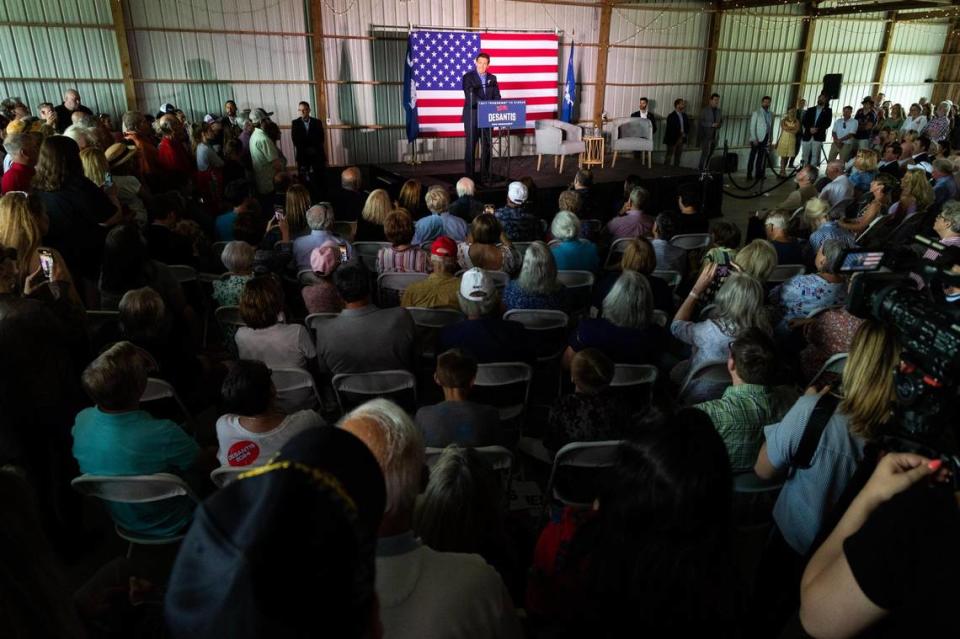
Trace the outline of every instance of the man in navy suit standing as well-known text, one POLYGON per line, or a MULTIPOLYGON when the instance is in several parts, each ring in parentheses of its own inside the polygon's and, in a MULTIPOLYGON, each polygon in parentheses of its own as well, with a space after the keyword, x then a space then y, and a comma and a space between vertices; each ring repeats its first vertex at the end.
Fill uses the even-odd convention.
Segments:
POLYGON ((490 55, 480 52, 475 59, 476 69, 463 75, 462 87, 464 92, 464 103, 462 119, 466 138, 465 159, 465 176, 475 178, 475 154, 477 141, 481 142, 481 176, 489 175, 491 156, 491 129, 487 128, 481 131, 477 125, 477 105, 480 100, 500 100, 501 96, 495 75, 486 72, 490 62, 490 55))
POLYGON ((325 138, 322 123, 316 118, 312 117, 309 103, 303 101, 298 104, 299 117, 292 121, 292 139, 298 171, 308 184, 313 198, 318 198, 323 182, 325 162, 325 138))

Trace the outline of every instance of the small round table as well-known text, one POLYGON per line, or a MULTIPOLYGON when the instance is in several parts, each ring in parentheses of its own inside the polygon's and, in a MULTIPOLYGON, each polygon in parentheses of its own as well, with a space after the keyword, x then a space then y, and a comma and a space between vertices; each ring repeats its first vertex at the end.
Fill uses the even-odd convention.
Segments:
POLYGON ((585 150, 580 159, 581 166, 586 167, 600 165, 602 169, 604 165, 605 145, 603 136, 591 135, 589 136, 584 136, 585 150))

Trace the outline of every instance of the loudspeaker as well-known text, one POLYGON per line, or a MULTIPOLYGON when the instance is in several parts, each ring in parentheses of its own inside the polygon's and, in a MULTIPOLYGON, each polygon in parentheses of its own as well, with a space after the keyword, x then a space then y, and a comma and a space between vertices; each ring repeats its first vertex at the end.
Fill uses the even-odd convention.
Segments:
POLYGON ((840 95, 843 74, 827 74, 823 76, 823 92, 831 99, 838 99, 840 95))

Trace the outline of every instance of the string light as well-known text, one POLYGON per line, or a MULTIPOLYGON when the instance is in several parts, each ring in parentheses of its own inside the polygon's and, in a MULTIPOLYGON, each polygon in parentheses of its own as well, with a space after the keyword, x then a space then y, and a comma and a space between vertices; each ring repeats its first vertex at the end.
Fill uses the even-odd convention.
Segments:
POLYGON ((668 26, 660 27, 652 27, 650 26, 659 20, 666 12, 661 10, 657 16, 645 25, 640 25, 627 17, 623 10, 617 9, 618 12, 624 20, 637 28, 632 34, 612 43, 611 46, 621 44, 635 37, 641 33, 650 32, 660 33, 669 32, 678 28, 690 21, 700 17, 704 14, 698 13, 693 13, 688 17, 678 22, 668 26))
POLYGON ((333 13, 338 16, 342 16, 352 11, 352 9, 357 5, 358 0, 352 0, 348 6, 344 10, 339 10, 335 8, 330 0, 323 0, 324 5, 333 13))

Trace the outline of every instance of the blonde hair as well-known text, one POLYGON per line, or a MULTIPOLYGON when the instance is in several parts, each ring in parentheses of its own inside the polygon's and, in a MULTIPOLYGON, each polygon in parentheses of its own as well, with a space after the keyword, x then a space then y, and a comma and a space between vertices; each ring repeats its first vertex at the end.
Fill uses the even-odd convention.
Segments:
POLYGON ((109 171, 109 164, 103 151, 96 147, 88 146, 80 151, 80 159, 85 177, 94 183, 96 186, 101 187, 105 184, 106 179, 106 175, 109 171))
POLYGON ((805 205, 803 215, 811 227, 816 228, 817 224, 825 219, 830 209, 829 203, 818 197, 812 197, 805 205))
POLYGON ((860 171, 865 172, 871 172, 876 171, 878 163, 878 159, 876 151, 869 149, 861 149, 858 152, 853 164, 854 167, 860 171))
POLYGON ((656 268, 656 254, 650 242, 646 238, 641 237, 634 238, 625 243, 625 247, 620 260, 620 267, 622 271, 632 270, 647 275, 653 272, 656 268))
POLYGON ((863 322, 854 335, 842 377, 845 395, 838 409, 849 418, 851 432, 868 438, 876 435, 879 427, 887 421, 895 396, 894 368, 899 362, 901 348, 893 332, 880 322, 869 320, 863 322))
POLYGON ((439 186, 433 186, 427 192, 425 198, 425 202, 428 209, 431 213, 441 213, 446 211, 449 206, 449 197, 445 189, 439 186))
POLYGON ((934 202, 934 194, 923 169, 909 169, 901 179, 901 194, 907 194, 913 197, 916 201, 917 212, 922 212, 934 202))
POLYGON ((37 218, 37 210, 42 211, 42 200, 34 196, 25 196, 24 194, 11 192, 0 198, 0 246, 17 249, 17 257, 16 261, 21 282, 30 274, 29 269, 34 253, 40 245, 42 238, 42 234, 39 222, 37 218))
POLYGON ((383 226, 387 217, 392 210, 392 202, 389 195, 385 189, 375 189, 369 195, 362 210, 362 218, 368 222, 381 226, 383 226))
POLYGON ((311 206, 310 194, 308 189, 302 185, 298 184, 289 187, 286 193, 284 214, 286 219, 291 237, 296 237, 307 231, 308 227, 306 216, 306 212, 311 206))
POLYGON ((766 281, 778 263, 776 250, 769 241, 761 239, 755 239, 738 252, 733 261, 740 268, 741 272, 752 276, 762 283, 766 281))

